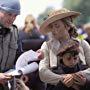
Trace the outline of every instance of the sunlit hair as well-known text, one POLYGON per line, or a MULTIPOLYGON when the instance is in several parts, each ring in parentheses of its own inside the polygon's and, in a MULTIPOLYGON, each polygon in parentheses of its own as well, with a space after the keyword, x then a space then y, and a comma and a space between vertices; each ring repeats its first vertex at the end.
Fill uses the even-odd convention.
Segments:
POLYGON ((27 15, 25 19, 25 24, 27 24, 27 22, 31 22, 31 23, 36 19, 32 16, 34 15, 29 14, 31 15, 27 15))
POLYGON ((35 17, 34 19, 33 15, 29 14, 30 15, 27 15, 25 19, 23 31, 26 31, 24 30, 28 29, 30 33, 33 29, 34 27, 35 17))

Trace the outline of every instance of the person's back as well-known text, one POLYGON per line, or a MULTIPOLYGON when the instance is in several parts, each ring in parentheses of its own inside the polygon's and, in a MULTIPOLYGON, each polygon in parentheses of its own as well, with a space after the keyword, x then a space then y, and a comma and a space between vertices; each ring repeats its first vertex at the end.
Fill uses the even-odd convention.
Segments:
POLYGON ((24 27, 21 31, 20 29, 19 35, 20 34, 19 36, 21 40, 23 39, 40 39, 40 35, 41 35, 39 31, 39 26, 36 21, 34 17, 31 15, 27 15, 25 19, 24 27), (27 37, 28 37, 29 38, 27 38, 27 37))
POLYGON ((86 40, 90 45, 90 23, 87 23, 83 25, 83 30, 87 33, 88 37, 87 36, 86 40))

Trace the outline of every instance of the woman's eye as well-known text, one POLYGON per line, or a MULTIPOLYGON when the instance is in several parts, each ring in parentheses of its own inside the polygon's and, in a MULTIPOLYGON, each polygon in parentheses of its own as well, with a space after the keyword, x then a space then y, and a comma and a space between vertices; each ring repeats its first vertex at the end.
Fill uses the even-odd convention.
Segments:
POLYGON ((59 25, 57 24, 53 25, 57 28, 59 28, 59 25))

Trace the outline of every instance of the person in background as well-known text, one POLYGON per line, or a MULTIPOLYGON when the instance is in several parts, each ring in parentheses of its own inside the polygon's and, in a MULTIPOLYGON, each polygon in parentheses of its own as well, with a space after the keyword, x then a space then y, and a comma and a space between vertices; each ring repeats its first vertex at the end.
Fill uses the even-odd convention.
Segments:
POLYGON ((25 51, 32 49, 36 51, 36 50, 40 48, 40 46, 43 42, 44 41, 46 40, 46 36, 42 35, 39 30, 39 26, 36 20, 33 16, 34 15, 29 14, 31 15, 27 15, 25 19, 24 26, 25 27, 21 30, 19 30, 19 38, 18 43, 19 41, 18 45, 19 43, 19 48, 18 49, 20 54, 25 51), (37 42, 36 43, 36 44, 33 43, 37 42))
MULTIPOLYGON (((14 24, 13 26, 13 23, 18 15, 20 14, 20 4, 19 0, 0 0, 0 72, 3 73, 10 69, 14 67, 14 63, 17 49, 18 48, 17 41, 18 40, 17 35, 18 37, 17 32, 17 28, 14 24)), ((6 86, 6 90, 8 90, 8 87, 7 89, 6 84, 4 87, 4 83, 2 87, 2 85, 0 85, 0 90, 5 90, 5 88, 6 86)), ((5 77, 5 80, 8 80, 6 79, 10 76, 2 74, 1 74, 4 79, 5 77)))
POLYGON ((78 38, 82 40, 84 39, 85 41, 88 37, 88 36, 87 32, 83 29, 83 25, 78 25, 77 28, 78 38))
POLYGON ((90 23, 87 23, 83 25, 83 30, 87 33, 88 37, 87 36, 86 40, 90 45, 90 23))
MULTIPOLYGON (((60 61, 60 57, 58 57, 58 52, 61 50, 62 46, 65 46, 65 49, 67 45, 66 44, 70 42, 72 42, 69 45, 70 47, 72 43, 73 45, 74 39, 78 41, 79 43, 80 52, 79 57, 83 64, 88 66, 89 68, 90 66, 90 47, 88 43, 84 40, 81 40, 76 37, 78 37, 77 30, 77 29, 73 23, 73 19, 79 15, 81 14, 78 12, 68 10, 64 8, 62 8, 62 9, 54 11, 51 13, 50 13, 48 18, 44 21, 40 27, 40 31, 44 34, 45 34, 49 33, 50 37, 51 37, 49 41, 43 43, 41 47, 41 49, 44 54, 44 59, 41 60, 39 64, 39 75, 41 80, 47 84, 56 85, 60 83, 58 82, 62 82, 66 87, 73 87, 72 81, 73 83, 74 78, 72 74, 57 74, 51 71, 52 69, 56 67, 57 69, 57 66, 60 61)), ((78 72, 76 72, 77 76, 76 81, 79 83, 77 84, 81 86, 85 85, 85 84, 90 82, 90 68, 87 69, 83 70, 82 70, 78 72)))
POLYGON ((27 39, 38 39, 39 37, 39 40, 41 35, 39 31, 39 26, 36 21, 34 17, 30 14, 31 15, 27 15, 25 19, 24 26, 23 30, 20 30, 19 34, 19 38, 20 40, 27 39))

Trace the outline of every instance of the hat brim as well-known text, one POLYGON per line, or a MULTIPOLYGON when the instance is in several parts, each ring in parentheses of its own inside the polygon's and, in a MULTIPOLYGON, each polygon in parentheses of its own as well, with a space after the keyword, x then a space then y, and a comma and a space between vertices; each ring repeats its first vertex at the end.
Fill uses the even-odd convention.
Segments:
POLYGON ((54 16, 50 17, 44 21, 40 27, 40 31, 42 34, 46 34, 51 31, 50 30, 50 29, 47 28, 49 24, 50 24, 55 21, 61 19, 68 17, 70 17, 74 18, 80 15, 80 13, 78 12, 70 11, 70 12, 59 14, 58 14, 54 16))

